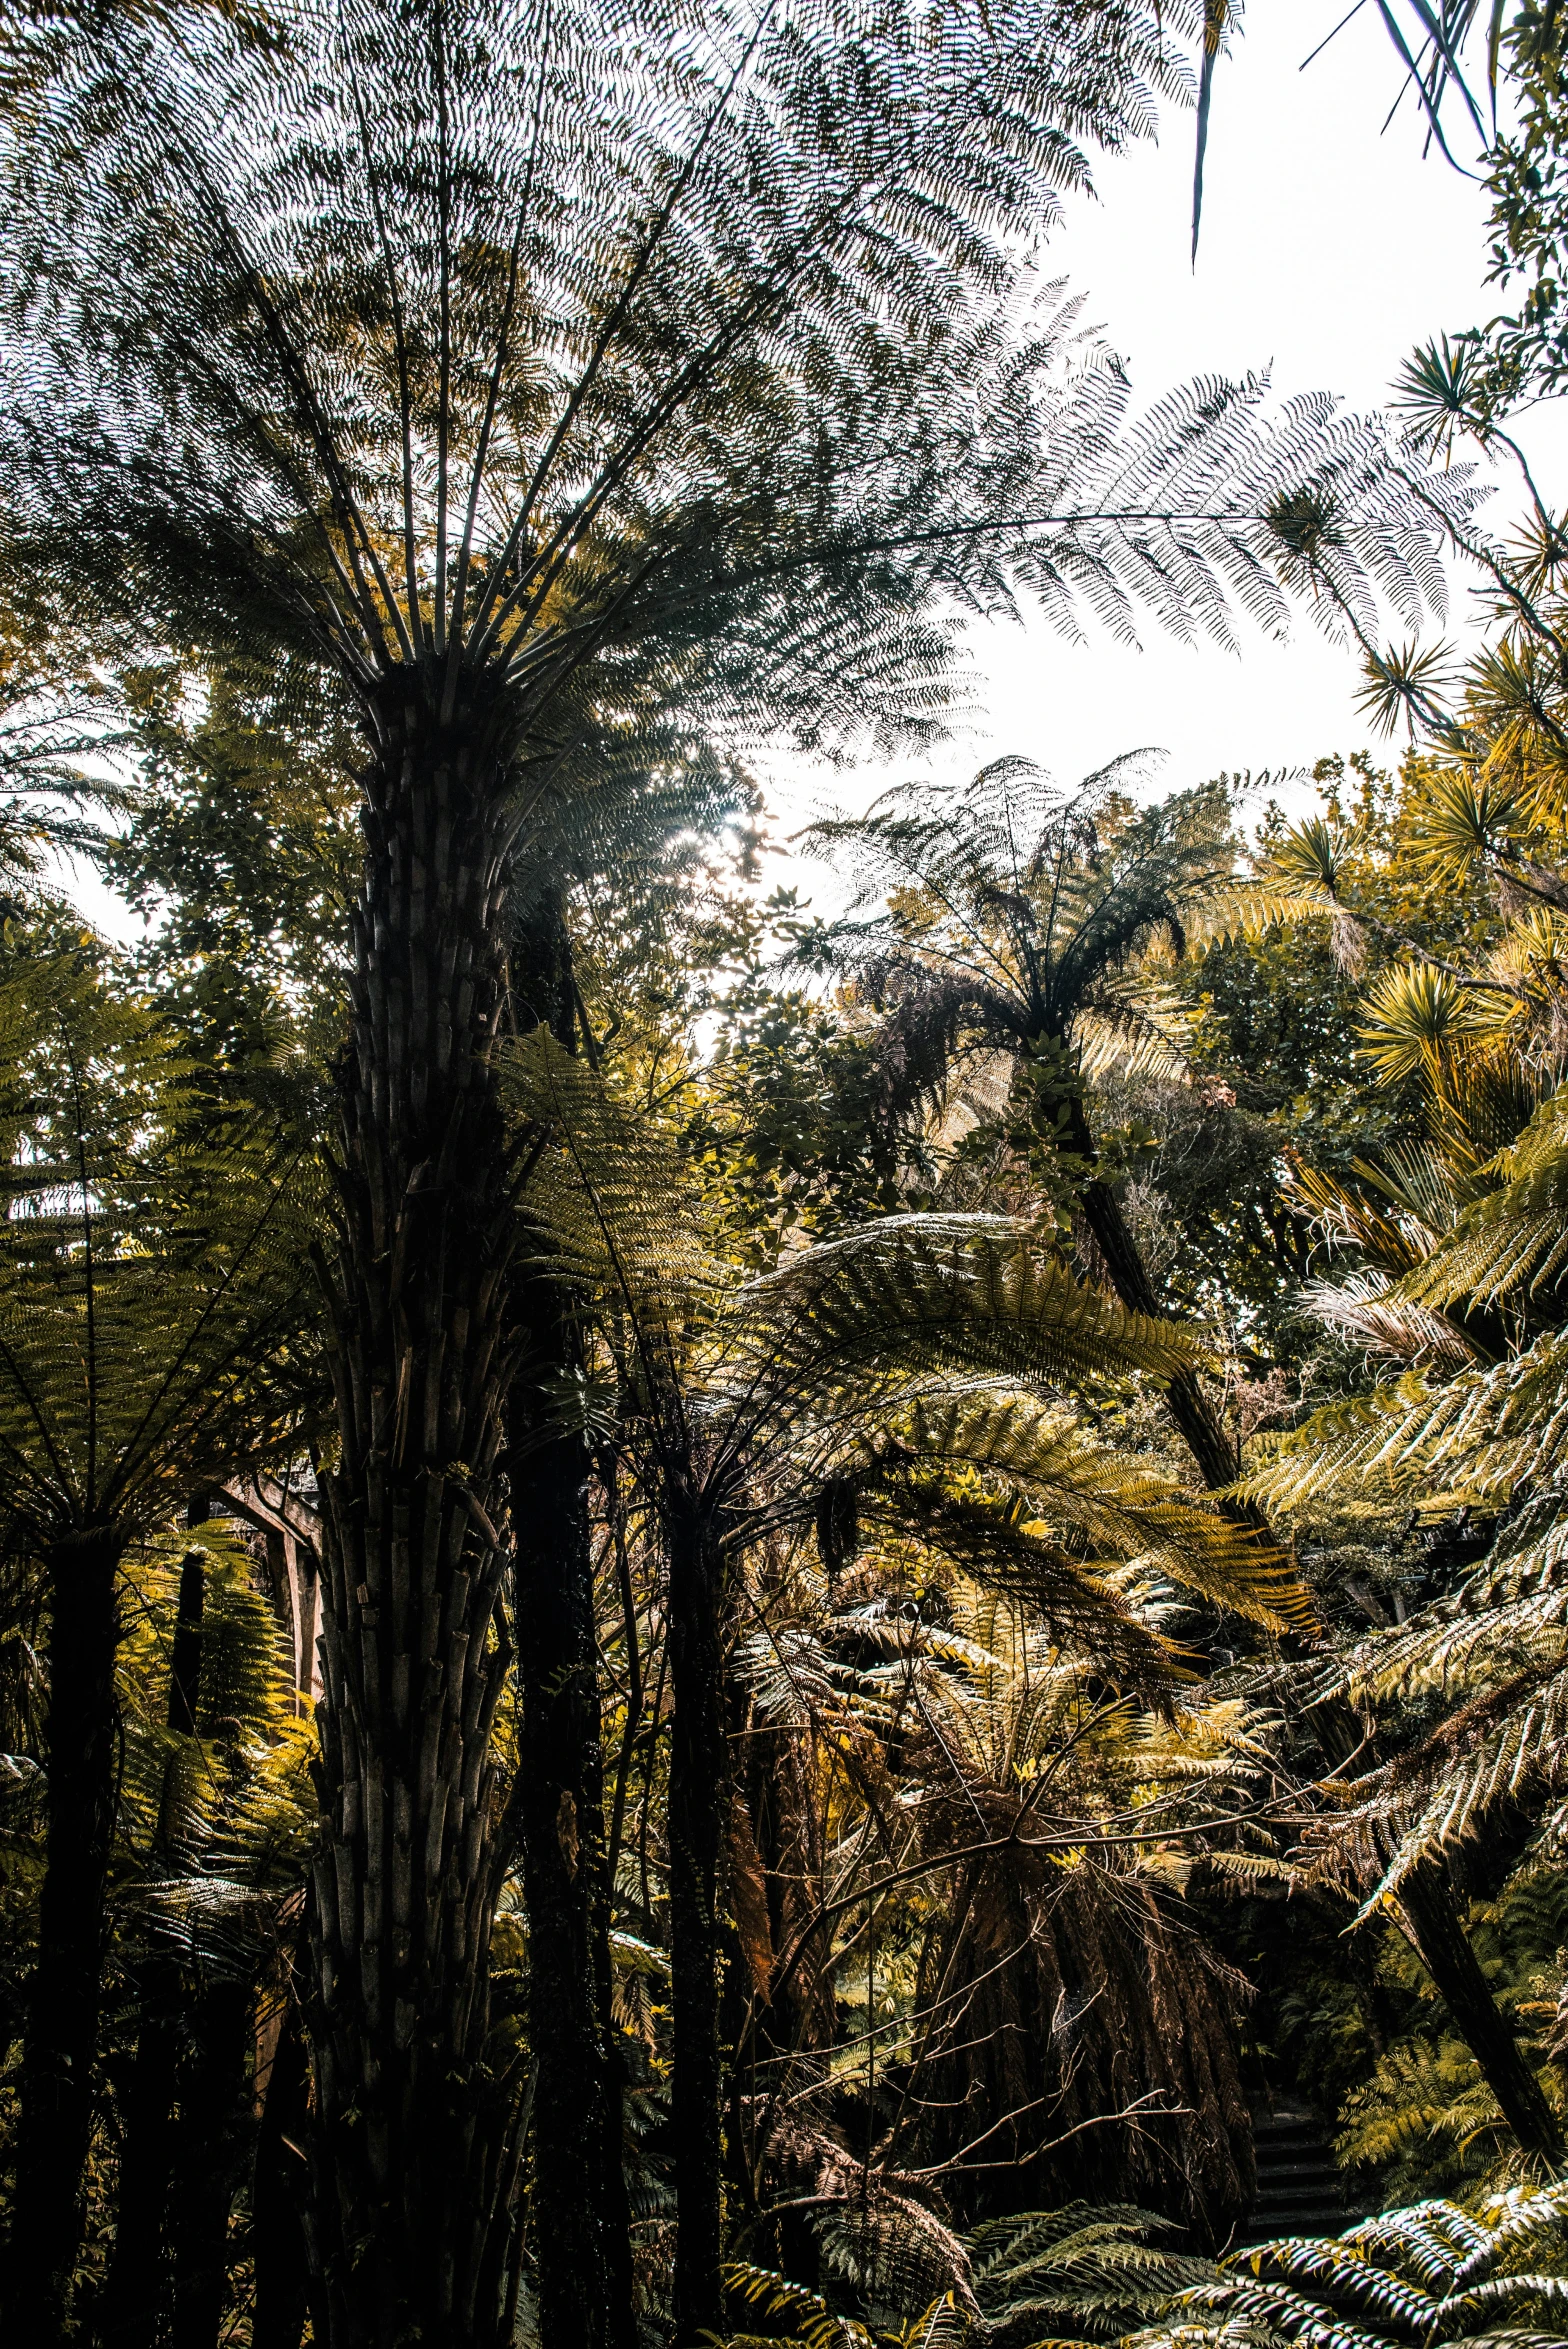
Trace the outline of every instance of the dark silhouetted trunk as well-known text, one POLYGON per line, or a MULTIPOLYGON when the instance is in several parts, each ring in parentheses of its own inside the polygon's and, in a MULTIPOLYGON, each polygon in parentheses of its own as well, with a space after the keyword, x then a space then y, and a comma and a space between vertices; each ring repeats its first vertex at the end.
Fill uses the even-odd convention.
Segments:
POLYGON ((539 2296, 541 2337, 560 2349, 604 2349, 609 2293, 603 2181, 606 2138, 605 2055, 593 1954, 594 1926, 604 1862, 602 1814, 597 1801, 599 1724, 588 1511, 589 1453, 582 1433, 526 1436, 522 1401, 513 1412, 519 1630, 525 1720, 518 1801, 529 1927, 529 2036, 537 2057, 530 2233, 539 2296))
POLYGON ((41 2349, 61 2338, 81 2233, 83 2180, 92 2127, 105 1927, 105 1888, 113 1833, 118 1745, 114 1664, 119 1631, 115 1586, 124 1542, 112 1526, 95 1526, 52 1545, 44 1559, 50 1603, 46 1868, 40 1901, 38 1949, 24 2036, 14 2209, 9 2261, 8 2338, 41 2349))
MULTIPOLYGON (((1113 1187, 1095 1179, 1082 1183, 1078 1193, 1080 1207, 1115 1293, 1126 1310, 1159 1319, 1169 1310, 1157 1295, 1113 1187)), ((1196 1371, 1184 1370, 1168 1381, 1164 1391, 1169 1410, 1196 1463, 1206 1486, 1212 1490, 1231 1484, 1239 1473, 1239 1455, 1218 1408, 1204 1391, 1196 1371)), ((1067 1124, 1062 1138, 1067 1148, 1087 1164, 1094 1160, 1095 1147, 1080 1093, 1067 1094, 1067 1124)))
POLYGON ((309 1915, 313 1978, 307 2008, 316 2090, 314 2235, 330 2349, 483 2349, 500 2317, 480 2296, 508 2144, 486 2077, 491 1929, 502 1856, 490 1729, 507 1668, 497 1603, 509 1561, 496 1525, 507 1278, 516 1222, 494 1052, 503 1006, 510 748, 483 679, 460 674, 450 724, 432 714, 442 681, 432 667, 400 673, 378 696, 376 757, 365 779, 365 864, 352 924, 351 1039, 342 1067, 337 1263, 327 1278, 340 1443, 337 1466, 323 1477, 321 1812, 309 1915))
POLYGON ((1428 1860, 1407 1874, 1396 1895, 1420 1956, 1448 2008, 1456 2028, 1472 2052, 1523 2152, 1555 2172, 1561 2168, 1565 2151, 1561 2131, 1506 2015, 1498 2006, 1461 1921, 1456 1896, 1444 1866, 1428 1860))
POLYGON ((300 2349, 309 2305, 309 2283, 303 2215, 307 2168, 304 2152, 310 2126, 308 2061, 302 2021, 296 2001, 290 1998, 263 2086, 252 2182, 252 2248, 254 2267, 254 2298, 251 2333, 252 2349, 300 2349))
POLYGON ((700 1506, 674 1513, 669 1532, 668 1633, 674 1701, 668 1816, 673 2032, 672 2127, 677 2214, 674 2302, 676 2349, 693 2349, 703 2330, 722 2331, 720 1964, 721 1960, 720 1863, 728 1800, 728 1756, 724 1717, 722 1618, 724 1577, 722 1546, 714 1516, 700 1506))
POLYGON ((156 1962, 144 1969, 141 1983, 142 2019, 125 2107, 114 2251, 97 2329, 107 2349, 152 2349, 165 2340, 174 2349, 218 2349, 226 2314, 230 2214, 243 2171, 249 2133, 247 2051, 252 2034, 253 1993, 247 1983, 215 1983, 198 1990, 184 1981, 177 1966, 156 1962))
POLYGON ((631 2208, 625 2173, 624 2148, 626 2074, 619 2034, 613 2018, 608 1878, 604 1895, 596 1904, 593 1944, 596 1996, 604 2057, 603 2134, 599 2170, 607 2300, 605 2331, 606 2349, 638 2349, 639 2335, 634 2308, 634 2279, 631 2242, 631 2208))
MULTIPOLYGON (((518 1640, 524 1708, 523 1747, 515 1806, 522 1846, 529 1927, 529 2035, 535 2058, 533 2105, 534 2152, 529 2220, 542 2337, 555 2349, 613 2349, 634 2340, 628 2214, 621 2160, 619 2079, 610 2052, 609 1902, 603 1815, 603 1774, 590 1522, 590 1449, 586 1430, 559 1421, 583 1369, 581 1342, 568 1302, 543 1269, 519 1286, 520 1354, 511 1392, 509 1464, 517 1567, 518 1640)), ((576 1043, 577 1008, 563 906, 551 890, 525 911, 513 957, 513 989, 519 1026, 544 1025, 566 1050, 576 1043)))
MULTIPOLYGON (((180 2156, 185 2117, 176 2118, 176 2102, 191 2094, 192 2052, 187 2042, 204 2005, 171 1959, 151 1957, 136 1970, 140 2019, 136 2052, 123 2102, 115 2239, 99 2320, 101 2336, 114 2349, 151 2349, 166 2337, 172 2309, 175 2340, 196 2349, 191 2335, 181 2332, 178 2275, 170 2259, 170 2219, 176 2167, 190 2167, 180 2156)), ((205 1550, 192 1548, 182 1561, 172 1642, 166 1722, 171 1733, 189 1738, 197 1734, 207 1562, 205 1550)), ((206 1516, 205 1495, 190 1504, 194 1523, 206 1516)), ((160 1842, 171 1832, 167 1817, 160 1819, 160 1842)), ((209 2191, 205 2177, 197 2177, 197 2193, 209 2191)))
POLYGON ((178 1969, 150 1964, 139 1983, 141 2012, 136 2051, 124 2097, 114 2246, 98 2327, 109 2349, 153 2349, 164 2328, 170 2284, 166 2252, 166 2223, 174 2153, 174 2113, 180 2028, 178 1969))
POLYGON ((171 2349, 217 2349, 222 2335, 228 2277, 230 2217, 249 2151, 247 2052, 253 2042, 254 1991, 250 1981, 208 1983, 193 2002, 181 2060, 170 2217, 174 2283, 171 2349))
POLYGON ((187 1552, 182 1562, 171 1654, 170 1683, 167 1724, 171 1732, 187 1736, 196 1735, 200 1696, 206 1576, 206 1552, 196 1547, 187 1552))

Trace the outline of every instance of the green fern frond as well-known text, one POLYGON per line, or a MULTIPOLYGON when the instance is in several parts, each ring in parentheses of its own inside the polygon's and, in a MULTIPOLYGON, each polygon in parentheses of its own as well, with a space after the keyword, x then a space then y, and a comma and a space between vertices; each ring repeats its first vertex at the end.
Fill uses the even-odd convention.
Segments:
MULTIPOLYGON (((721 2275, 726 2291, 745 2305, 759 2309, 767 2317, 793 2320, 794 2330, 789 2337, 803 2344, 805 2349, 875 2349, 871 2334, 857 2319, 838 2313, 819 2295, 777 2273, 745 2263, 731 2261, 722 2266, 721 2275)), ((725 2335, 726 2349, 738 2349, 756 2336, 725 2335)))

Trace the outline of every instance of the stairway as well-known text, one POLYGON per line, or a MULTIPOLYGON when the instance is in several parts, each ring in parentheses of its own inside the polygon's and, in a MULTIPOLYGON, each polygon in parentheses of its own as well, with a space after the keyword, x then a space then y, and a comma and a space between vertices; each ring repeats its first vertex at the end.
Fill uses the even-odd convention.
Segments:
POLYGON ((1254 2115, 1253 2129, 1257 2176, 1257 2196, 1238 2233, 1238 2244, 1245 2246, 1287 2235, 1338 2235, 1354 2219, 1344 2202, 1343 2181, 1333 2156, 1327 2128, 1321 2116, 1305 2109, 1277 2106, 1254 2115))

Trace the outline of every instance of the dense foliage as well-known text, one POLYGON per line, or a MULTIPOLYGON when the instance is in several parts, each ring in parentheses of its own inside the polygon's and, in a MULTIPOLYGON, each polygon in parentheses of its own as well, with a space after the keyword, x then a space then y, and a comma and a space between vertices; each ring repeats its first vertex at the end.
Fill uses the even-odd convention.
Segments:
POLYGON ((1209 378, 1143 406, 1041 260, 1061 197, 1174 104, 1207 111, 1236 10, 1124 0, 841 0, 790 11, 451 0, 15 10, 0 34, 0 1187, 0 2302, 9 2341, 125 2349, 683 2349, 793 2338, 823 2349, 1552 2343, 1568 2298, 1568 1543, 1568 606, 1562 532, 1510 430, 1516 405, 1561 385, 1565 42, 1555 9, 1382 8, 1441 137, 1481 31, 1519 106, 1487 158, 1507 318, 1414 355, 1382 420, 1209 378), (1141 754, 1066 788, 1022 756, 813 825, 841 912, 765 884, 757 748, 921 747, 944 723, 963 612, 1000 616, 1031 599, 1057 622, 1231 636, 1308 610, 1364 660, 1367 711, 1408 738, 1387 766, 1325 746, 1310 786, 1221 776, 1165 790, 1141 754), (1424 641, 1451 566, 1481 580, 1488 625, 1469 664, 1424 641), (1523 530, 1491 535, 1464 452, 1512 468, 1523 530), (90 863, 126 910, 99 935, 71 886, 90 863))

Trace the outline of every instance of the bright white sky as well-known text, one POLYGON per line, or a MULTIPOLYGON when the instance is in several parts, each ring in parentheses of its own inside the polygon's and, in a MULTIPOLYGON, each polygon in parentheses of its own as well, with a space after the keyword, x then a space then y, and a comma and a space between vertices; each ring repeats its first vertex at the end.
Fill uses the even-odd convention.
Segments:
MULTIPOLYGON (((1189 268, 1193 118, 1168 116, 1162 143, 1101 166, 1098 202, 1074 202, 1050 253, 1051 265, 1089 296, 1086 314, 1126 358, 1140 402, 1195 374, 1269 368, 1280 394, 1327 388, 1358 408, 1378 405, 1400 360, 1420 341, 1482 321, 1504 306, 1496 288, 1485 288, 1485 191, 1422 149, 1421 129, 1407 96, 1386 134, 1380 129, 1400 82, 1399 61, 1369 3, 1304 73, 1300 64, 1341 17, 1349 0, 1250 0, 1243 35, 1217 71, 1198 268, 1189 268)), ((992 755, 1026 753, 1069 782, 1129 748, 1159 744, 1171 754, 1157 788, 1171 790, 1225 771, 1302 768, 1326 752, 1377 746, 1352 703, 1359 677, 1354 656, 1328 645, 1305 620, 1290 645, 1244 637, 1240 657, 1155 637, 1137 652, 1102 639, 1074 648, 1045 628, 992 627, 976 632, 977 700, 985 727, 919 765, 830 775, 796 766, 773 776, 782 821, 791 827, 822 802, 858 807, 903 774, 961 778, 992 755)), ((1520 431, 1548 499, 1568 497, 1568 411, 1557 403, 1534 414, 1520 431)), ((836 893, 819 872, 787 871, 825 901, 836 893)), ((1453 623, 1462 624, 1467 599, 1457 578, 1453 623)), ((1453 149, 1469 161, 1475 137, 1453 149)))

